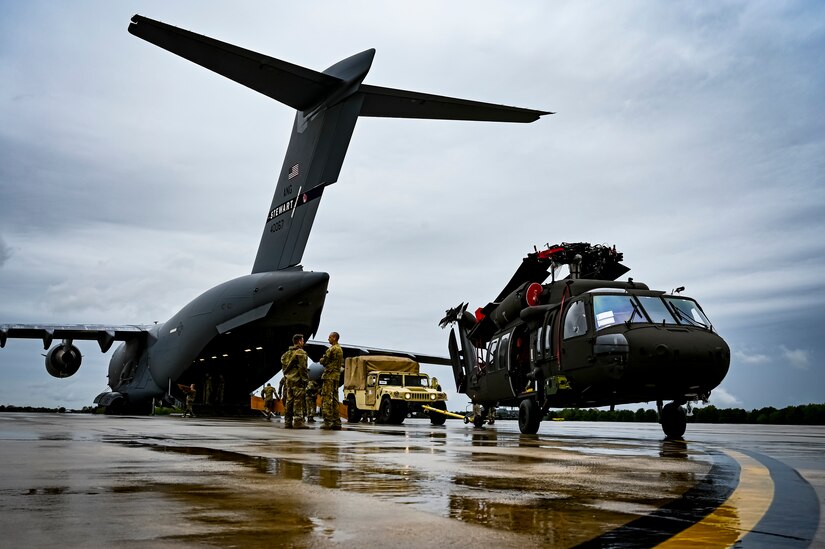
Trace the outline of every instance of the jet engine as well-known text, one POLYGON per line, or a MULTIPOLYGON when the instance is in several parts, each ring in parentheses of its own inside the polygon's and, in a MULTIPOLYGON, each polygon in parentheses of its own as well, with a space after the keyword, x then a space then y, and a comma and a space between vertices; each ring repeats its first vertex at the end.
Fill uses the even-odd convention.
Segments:
POLYGON ((69 377, 75 374, 81 365, 82 356, 79 349, 69 343, 61 343, 51 348, 45 356, 45 362, 46 368, 49 374, 54 377, 61 378, 69 377))

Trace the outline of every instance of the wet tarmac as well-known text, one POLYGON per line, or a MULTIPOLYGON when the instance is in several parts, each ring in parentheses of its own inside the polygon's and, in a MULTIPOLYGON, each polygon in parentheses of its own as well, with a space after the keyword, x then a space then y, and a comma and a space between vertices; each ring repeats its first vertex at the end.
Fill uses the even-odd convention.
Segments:
POLYGON ((422 547, 517 546, 578 547, 794 547, 825 546, 821 508, 825 497, 825 427, 689 425, 685 442, 664 441, 657 424, 545 422, 536 436, 521 435, 515 422, 502 421, 479 430, 455 420, 436 428, 425 420, 408 420, 401 426, 344 423, 344 431, 285 430, 279 420, 158 417, 113 417, 85 415, 0 413, 0 545, 9 547, 110 545, 143 546, 422 547))

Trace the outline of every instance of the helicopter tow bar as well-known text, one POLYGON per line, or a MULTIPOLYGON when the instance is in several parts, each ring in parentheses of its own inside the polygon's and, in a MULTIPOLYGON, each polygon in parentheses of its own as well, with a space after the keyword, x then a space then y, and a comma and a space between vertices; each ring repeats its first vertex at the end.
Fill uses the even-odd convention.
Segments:
POLYGON ((451 412, 444 410, 437 409, 426 405, 422 405, 421 408, 430 412, 434 412, 458 419, 464 419, 467 424, 467 417, 463 415, 451 412))

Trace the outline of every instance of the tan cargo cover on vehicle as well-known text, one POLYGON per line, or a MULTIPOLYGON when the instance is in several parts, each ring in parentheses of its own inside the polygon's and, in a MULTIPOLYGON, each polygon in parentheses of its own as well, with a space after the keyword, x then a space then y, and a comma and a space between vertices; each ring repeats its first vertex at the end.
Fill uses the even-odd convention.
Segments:
POLYGON ((372 356, 367 355, 349 358, 345 359, 345 371, 344 390, 351 389, 363 390, 366 386, 367 373, 375 371, 385 371, 411 373, 419 374, 419 364, 414 360, 407 358, 374 355, 372 356))

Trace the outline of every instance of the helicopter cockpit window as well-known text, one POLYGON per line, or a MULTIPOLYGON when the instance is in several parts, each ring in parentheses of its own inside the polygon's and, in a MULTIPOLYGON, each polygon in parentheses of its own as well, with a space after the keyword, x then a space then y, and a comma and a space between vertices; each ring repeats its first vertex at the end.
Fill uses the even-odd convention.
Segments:
POLYGON ((491 341, 487 355, 485 360, 488 370, 494 368, 494 363, 496 359, 499 342, 498 338, 491 341))
POLYGON ((650 296, 637 296, 644 309, 647 313, 650 319, 650 321, 656 324, 676 324, 676 320, 660 297, 650 296))
POLYGON ((679 322, 683 324, 693 325, 702 327, 711 328, 710 322, 704 314, 697 303, 691 299, 674 297, 664 297, 665 301, 671 306, 679 322))
POLYGON ((597 294, 593 296, 593 308, 595 321, 597 330, 620 323, 628 322, 633 323, 648 322, 644 315, 638 307, 634 305, 633 298, 629 295, 599 295, 597 294))
POLYGON ((585 310, 585 305, 583 301, 577 301, 572 304, 568 310, 564 322, 564 331, 563 335, 564 339, 580 336, 586 334, 587 330, 587 322, 585 310))
POLYGON ((498 349, 497 366, 498 369, 506 369, 508 366, 508 358, 509 346, 510 334, 506 333, 501 336, 499 345, 498 349))
POLYGON ((553 327, 555 312, 551 312, 548 316, 544 330, 544 347, 546 356, 552 356, 553 350, 553 327))

